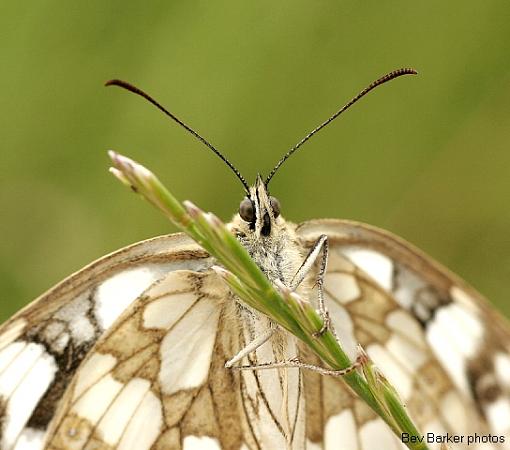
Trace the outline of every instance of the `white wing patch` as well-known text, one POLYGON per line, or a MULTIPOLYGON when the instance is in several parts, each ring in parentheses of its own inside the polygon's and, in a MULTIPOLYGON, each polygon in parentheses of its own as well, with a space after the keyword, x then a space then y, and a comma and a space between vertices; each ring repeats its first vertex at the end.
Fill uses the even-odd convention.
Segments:
MULTIPOLYGON (((111 374, 106 374, 91 385, 90 389, 84 392, 77 400, 73 407, 72 412, 94 424, 98 422, 105 413, 111 404, 123 388, 123 384, 115 379, 111 374)), ((84 436, 85 439, 89 436, 84 436)))
POLYGON ((26 347, 28 343, 22 342, 15 342, 0 351, 0 381, 4 371, 16 358, 26 347))
POLYGON ((14 447, 21 432, 33 409, 46 390, 57 369, 55 361, 50 355, 46 354, 42 345, 30 343, 31 344, 13 343, 2 352, 9 352, 9 347, 14 348, 15 357, 5 366, 0 375, 0 398, 7 403, 5 420, 2 427, 2 435, 1 448, 6 450, 14 447), (20 373, 25 374, 20 378, 20 373))
POLYGON ((59 310, 55 314, 53 320, 45 328, 41 330, 41 334, 47 341, 54 351, 63 351, 71 339, 78 345, 82 345, 88 342, 93 341, 97 332, 96 328, 93 323, 94 318, 88 316, 93 307, 89 292, 66 304, 59 310))
POLYGON ((444 416, 450 429, 458 430, 459 434, 470 434, 470 430, 469 428, 471 424, 466 420, 467 418, 463 411, 466 406, 457 393, 452 390, 452 391, 447 392, 441 400, 441 407, 450 413, 444 416))
POLYGON ((426 347, 423 330, 414 318, 405 310, 397 309, 389 314, 387 317, 387 325, 396 332, 401 332, 405 329, 407 335, 404 337, 414 343, 415 346, 422 347, 426 347))
POLYGON ((221 450, 219 443, 216 439, 205 436, 200 437, 194 436, 185 436, 183 443, 183 450, 221 450))
POLYGON ((26 427, 19 436, 16 443, 14 450, 33 450, 38 449, 42 447, 44 442, 44 433, 38 430, 32 428, 26 427))
POLYGON ((408 448, 397 440, 398 439, 392 432, 385 422, 381 418, 377 418, 371 421, 370 421, 363 425, 360 431, 360 436, 361 446, 363 450, 378 450, 382 449, 389 450, 400 450, 408 448))
POLYGON ((510 388, 510 356, 502 352, 497 352, 494 356, 494 363, 496 371, 496 375, 499 383, 507 388, 510 388))
POLYGON ((104 282, 97 288, 95 306, 96 316, 100 323, 103 329, 108 329, 126 308, 150 285, 170 271, 170 268, 160 264, 152 264, 144 267, 129 269, 117 274, 104 282))
POLYGON ((334 273, 327 273, 325 277, 325 281, 328 285, 329 290, 335 293, 335 298, 343 304, 356 300, 361 294, 358 283, 353 275, 346 273, 332 272, 334 273))
POLYGON ((175 327, 171 328, 161 343, 160 355, 161 359, 160 381, 162 385, 162 389, 165 394, 169 395, 181 390, 194 388, 203 384, 207 379, 212 356, 221 305, 214 299, 204 298, 186 314, 186 320, 177 320, 175 327))
POLYGON ((358 341, 354 333, 355 324, 347 310, 341 303, 341 301, 336 302, 330 290, 326 279, 326 284, 327 288, 325 297, 328 310, 335 326, 335 330, 344 350, 351 359, 355 359, 357 355, 357 351, 358 341))
POLYGON ((356 265, 373 278, 381 286, 386 290, 390 290, 393 285, 392 281, 393 275, 393 265, 392 260, 380 253, 372 250, 357 246, 346 246, 342 248, 342 253, 356 265))
POLYGON ((492 425, 494 432, 504 434, 508 433, 510 413, 510 401, 506 398, 499 398, 487 407, 487 412, 489 423, 492 425))
MULTIPOLYGON (((97 426, 97 432, 105 438, 105 442, 112 446, 116 446, 122 437, 126 427, 137 410, 151 386, 149 380, 138 378, 133 378, 126 384, 122 388, 108 408, 107 412, 102 417, 97 426)), ((156 411, 158 414, 150 419, 155 425, 158 431, 162 425, 161 406, 158 401, 158 407, 156 411)), ((154 394, 150 394, 155 398, 154 394)))
POLYGON ((76 383, 74 391, 74 399, 81 397, 84 392, 89 389, 99 380, 108 373, 115 367, 117 360, 114 356, 107 354, 94 353, 81 367, 76 376, 76 383))
POLYGON ((167 329, 186 313, 197 300, 193 294, 186 292, 175 295, 174 301, 176 306, 169 311, 167 301, 165 297, 156 300, 146 307, 143 316, 145 328, 152 328, 167 329))
POLYGON ((430 322, 427 332, 427 339, 431 346, 431 348, 436 350, 436 356, 448 372, 458 388, 468 397, 471 395, 470 390, 469 381, 466 377, 466 369, 467 359, 475 354, 481 342, 476 340, 477 336, 470 333, 468 329, 462 329, 462 323, 456 322, 460 315, 456 304, 452 304, 443 308, 437 312, 435 318, 430 322), (467 332, 464 337, 463 332, 467 332))
POLYGON ((340 413, 329 418, 325 426, 324 433, 324 450, 333 450, 337 449, 341 446, 346 449, 355 450, 360 450, 359 443, 359 431, 352 412, 349 408, 340 413))
POLYGON ((134 411, 132 416, 124 429, 118 448, 120 450, 127 450, 150 449, 153 442, 157 440, 161 429, 163 425, 163 421, 161 405, 160 401, 152 391, 148 390, 143 397, 141 401, 134 411))

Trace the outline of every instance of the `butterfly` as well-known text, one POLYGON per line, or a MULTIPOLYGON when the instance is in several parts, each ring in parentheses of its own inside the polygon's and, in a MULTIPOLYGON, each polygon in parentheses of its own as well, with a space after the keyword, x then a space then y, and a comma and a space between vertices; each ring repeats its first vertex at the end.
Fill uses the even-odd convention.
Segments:
MULTIPOLYGON (((278 361, 305 361, 309 367, 320 368, 321 362, 306 346, 234 295, 213 268, 216 262, 210 254, 185 234, 179 233, 142 241, 101 258, 62 281, 11 318, 0 329, 0 446, 1 450, 125 449, 333 449, 360 450, 405 448, 401 439, 339 378, 298 367, 277 367, 278 361)), ((464 436, 457 448, 475 448, 510 448, 510 329, 504 319, 471 287, 410 244, 389 233, 368 225, 345 220, 319 219, 296 225, 282 219, 280 202, 269 193, 269 182, 282 164, 309 139, 376 86, 399 76, 416 72, 402 68, 375 81, 285 154, 265 180, 259 176, 254 186, 249 186, 236 168, 208 142, 144 92, 120 80, 109 82, 143 96, 209 147, 232 169, 243 185, 246 194, 229 228, 272 283, 279 283, 318 304, 325 326, 334 328, 343 347, 353 359, 359 343, 396 388, 413 419, 427 438, 434 437, 428 448, 437 448, 450 435, 464 436)))

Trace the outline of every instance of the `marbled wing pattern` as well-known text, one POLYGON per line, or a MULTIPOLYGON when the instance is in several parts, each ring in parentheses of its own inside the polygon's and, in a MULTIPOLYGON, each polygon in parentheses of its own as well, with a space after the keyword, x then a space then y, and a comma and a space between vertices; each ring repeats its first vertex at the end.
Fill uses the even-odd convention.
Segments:
MULTIPOLYGON (((242 347, 245 331, 239 318, 238 304, 221 279, 212 271, 202 273, 182 270, 173 272, 157 282, 130 306, 103 338, 95 345, 73 380, 51 429, 47 448, 52 450, 83 449, 159 450, 236 449, 304 448, 304 405, 296 395, 300 390, 301 379, 298 370, 288 376, 286 370, 241 373, 224 367, 225 361, 242 347), (283 378, 293 378, 292 383, 283 378), (271 379, 264 379, 267 372, 271 379)), ((256 353, 262 357, 268 357, 273 343, 267 342, 265 352, 261 347, 256 353)))
MULTIPOLYGON (((480 448, 510 448, 510 335, 508 326, 476 291, 407 243, 384 231, 358 223, 336 220, 319 220, 304 223, 296 230, 308 246, 321 234, 329 235, 330 255, 325 282, 327 303, 336 329, 344 348, 354 357, 356 346, 359 342, 396 388, 414 420, 423 432, 446 433, 462 435, 490 433, 505 436, 506 444, 493 447, 489 443, 481 444, 480 448)), ((344 420, 356 423, 357 445, 351 448, 363 450, 382 448, 374 433, 372 444, 368 443, 368 429, 359 412, 362 408, 351 406, 331 416, 324 416, 324 441, 328 441, 328 422, 344 420), (362 436, 367 436, 366 445, 362 436)), ((321 379, 315 382, 332 386, 336 380, 321 379)), ((311 408, 308 394, 307 403, 311 408)))
MULTIPOLYGON (((0 446, 1 450, 80 449, 168 449, 172 450, 219 449, 341 449, 354 450, 399 449, 404 447, 383 422, 341 380, 294 368, 247 371, 226 370, 224 363, 273 323, 243 306, 210 269, 213 259, 190 239, 180 234, 147 240, 106 257, 65 280, 12 318, 0 330, 0 446)), ((354 359, 359 342, 397 389, 412 418, 423 432, 463 434, 492 433, 510 436, 510 351, 508 326, 473 289, 408 244, 381 230, 353 222, 320 220, 303 223, 295 229, 304 255, 324 233, 329 239, 329 258, 325 281, 326 303, 342 345, 354 359)), ((291 336, 279 329, 269 341, 242 359, 241 364, 260 364, 299 356, 301 360, 321 366, 321 362, 291 336)), ((510 448, 485 444, 473 449, 510 448)), ((304 291, 312 303, 317 291, 304 291)))
POLYGON ((42 448, 46 434, 68 385, 73 379, 81 363, 97 341, 113 324, 125 309, 149 286, 169 272, 185 268, 201 271, 211 266, 211 257, 190 239, 181 234, 151 239, 115 252, 91 264, 54 287, 1 326, 0 333, 0 446, 1 450, 22 449, 36 450, 42 448))

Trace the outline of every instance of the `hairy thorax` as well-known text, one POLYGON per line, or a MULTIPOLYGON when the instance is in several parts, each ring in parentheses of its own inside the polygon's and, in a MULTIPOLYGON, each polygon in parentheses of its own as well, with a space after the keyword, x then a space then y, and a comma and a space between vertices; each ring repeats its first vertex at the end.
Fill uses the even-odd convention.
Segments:
POLYGON ((269 236, 258 236, 248 228, 248 225, 244 223, 237 217, 232 221, 231 228, 242 245, 245 247, 252 258, 272 283, 277 280, 289 287, 294 276, 302 264, 305 255, 303 249, 295 232, 295 225, 279 218, 273 228, 269 236))

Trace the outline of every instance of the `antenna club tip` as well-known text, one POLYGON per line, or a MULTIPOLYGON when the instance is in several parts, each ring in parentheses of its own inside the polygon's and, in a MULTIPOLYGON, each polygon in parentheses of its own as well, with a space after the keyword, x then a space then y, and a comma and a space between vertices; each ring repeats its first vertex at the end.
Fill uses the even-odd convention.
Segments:
POLYGON ((418 73, 419 72, 415 69, 410 67, 406 68, 403 68, 398 70, 397 72, 399 72, 403 74, 417 75, 418 73))
POLYGON ((105 82, 104 85, 106 87, 114 85, 119 85, 119 81, 121 80, 116 79, 112 79, 105 82))

